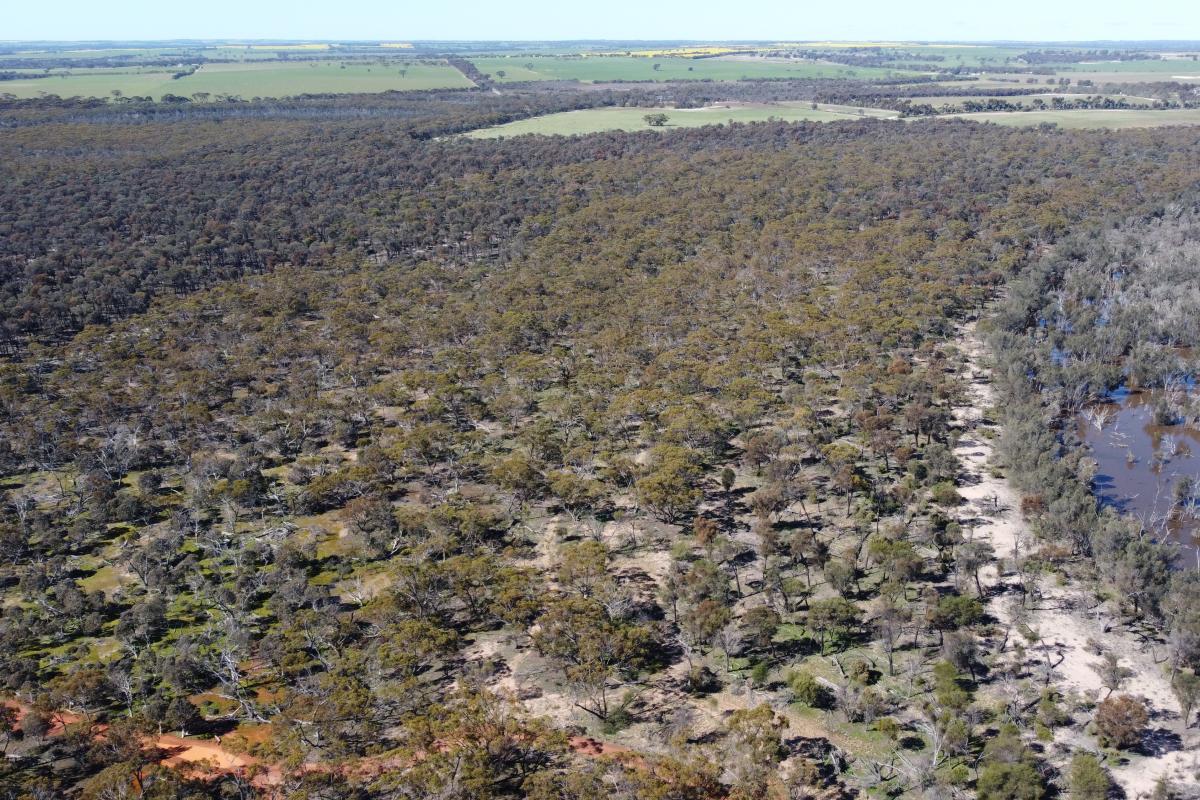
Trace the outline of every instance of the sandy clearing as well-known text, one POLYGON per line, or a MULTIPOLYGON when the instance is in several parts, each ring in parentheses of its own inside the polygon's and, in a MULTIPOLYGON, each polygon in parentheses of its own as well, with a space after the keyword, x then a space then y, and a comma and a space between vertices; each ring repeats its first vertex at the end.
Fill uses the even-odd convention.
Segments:
MULTIPOLYGON (((144 739, 144 748, 158 748, 166 753, 161 762, 165 766, 185 769, 199 775, 210 773, 249 772, 262 765, 259 760, 247 755, 234 752, 221 745, 219 739, 184 738, 170 733, 144 739)), ((62 736, 67 726, 84 720, 83 716, 67 711, 58 711, 54 713, 53 723, 45 736, 49 737, 62 736)), ((277 767, 270 767, 254 775, 254 785, 264 788, 281 783, 282 772, 277 767)), ((18 726, 25 716, 33 710, 31 706, 16 699, 3 698, 0 704, 18 710, 18 726)), ((108 727, 106 724, 97 724, 92 727, 95 738, 103 738, 108 727)))
POLYGON ((167 766, 177 767, 184 766, 210 765, 215 769, 223 771, 236 771, 246 769, 259 763, 257 759, 228 750, 214 740, 184 738, 169 734, 162 734, 150 743, 166 751, 169 755, 161 762, 167 766))

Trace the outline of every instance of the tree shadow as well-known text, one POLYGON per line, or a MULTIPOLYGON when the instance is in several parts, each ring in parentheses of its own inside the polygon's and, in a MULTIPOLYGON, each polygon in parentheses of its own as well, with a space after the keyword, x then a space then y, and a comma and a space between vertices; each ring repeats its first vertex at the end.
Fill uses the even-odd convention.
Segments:
POLYGON ((1134 752, 1144 756, 1160 756, 1183 749, 1183 743, 1181 736, 1173 731, 1162 727, 1146 731, 1134 752))

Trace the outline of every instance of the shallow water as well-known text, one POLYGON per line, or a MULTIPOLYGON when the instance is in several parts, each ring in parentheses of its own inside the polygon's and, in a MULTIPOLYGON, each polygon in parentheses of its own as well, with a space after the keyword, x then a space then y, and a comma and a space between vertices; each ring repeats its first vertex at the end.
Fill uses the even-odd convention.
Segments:
POLYGON ((1191 424, 1161 425, 1155 420, 1155 407, 1164 396, 1160 390, 1127 391, 1120 390, 1112 394, 1109 401, 1086 410, 1077 420, 1077 434, 1088 444, 1098 465, 1094 488, 1101 501, 1138 518, 1146 528, 1161 537, 1172 539, 1181 545, 1181 557, 1191 560, 1200 549, 1200 516, 1196 503, 1182 508, 1176 501, 1176 487, 1182 478, 1200 481, 1200 429, 1191 424))

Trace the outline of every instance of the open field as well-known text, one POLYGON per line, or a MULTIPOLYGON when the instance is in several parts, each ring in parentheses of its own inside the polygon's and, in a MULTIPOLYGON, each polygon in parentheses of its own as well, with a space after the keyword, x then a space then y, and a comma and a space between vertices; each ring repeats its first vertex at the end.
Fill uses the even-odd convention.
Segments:
POLYGON ((127 69, 105 69, 64 71, 45 78, 34 78, 0 82, 0 95, 9 94, 22 99, 34 98, 46 95, 56 95, 62 97, 109 97, 115 90, 127 96, 152 96, 157 99, 167 93, 183 94, 177 82, 172 80, 170 70, 131 67, 127 69))
POLYGON ((1190 63, 1186 66, 1181 64, 1173 70, 1157 71, 1139 71, 1099 70, 1084 72, 1065 71, 1057 73, 1057 77, 1070 79, 1074 83, 1086 80, 1098 85, 1109 83, 1119 84, 1169 82, 1200 83, 1200 67, 1190 63))
POLYGON ((0 64, 5 61, 37 59, 54 60, 65 58, 76 59, 128 58, 143 58, 158 57, 181 53, 190 48, 174 47, 152 48, 70 49, 59 49, 53 50, 32 48, 0 53, 0 64))
MULTIPOLYGON (((1040 69, 1054 70, 1053 74, 1040 74, 1035 77, 1043 82, 1049 79, 1068 79, 1074 84, 1080 81, 1090 81, 1095 84, 1116 83, 1146 83, 1176 81, 1200 83, 1200 63, 1187 59, 1169 59, 1163 60, 1111 61, 1056 63, 1039 65, 1040 69)), ((983 80, 1013 78, 1011 73, 1000 73, 992 74, 985 71, 979 76, 983 80)), ((1029 76, 1019 76, 1023 79, 1029 76)))
POLYGON ((877 49, 880 54, 897 63, 913 63, 927 60, 942 67, 975 66, 993 64, 1017 57, 1029 48, 1016 46, 1008 47, 984 45, 932 44, 910 44, 898 42, 807 42, 796 45, 797 49, 821 51, 840 50, 877 49))
POLYGON ((206 65, 192 75, 177 82, 189 92, 202 91, 213 93, 239 94, 243 96, 285 96, 303 93, 339 93, 417 90, 443 88, 465 88, 472 85, 460 72, 446 64, 393 62, 386 65, 355 62, 266 62, 260 63, 206 65))
MULTIPOLYGON (((511 137, 526 134, 557 135, 579 135, 611 130, 633 131, 648 130, 664 130, 736 122, 765 121, 771 119, 785 121, 836 121, 866 116, 887 119, 897 118, 892 112, 881 109, 823 105, 814 110, 809 103, 722 105, 696 109, 608 107, 550 114, 474 131, 465 135, 475 138, 511 137), (666 113, 670 118, 668 124, 656 129, 648 125, 643 117, 652 113, 666 113)), ((964 119, 1010 126, 1034 126, 1044 123, 1053 123, 1065 128, 1094 129, 1142 128, 1200 124, 1200 109, 1162 110, 1062 110, 964 113, 948 115, 944 118, 964 119)))
POLYGON ((876 109, 863 109, 863 114, 858 114, 857 109, 823 105, 814 110, 809 103, 782 104, 726 105, 695 109, 608 107, 550 114, 471 132, 467 135, 473 138, 492 138, 518 136, 524 134, 559 135, 577 135, 612 130, 632 131, 649 130, 668 130, 740 122, 765 121, 771 119, 785 121, 835 121, 867 116, 893 118, 894 114, 876 109), (651 113, 666 113, 670 120, 664 127, 651 128, 643 118, 651 113))
POLYGON ((705 80, 729 81, 746 79, 795 78, 877 78, 906 73, 886 69, 850 67, 844 65, 807 62, 791 62, 747 57, 693 58, 663 57, 657 58, 614 56, 541 57, 520 55, 471 59, 477 68, 500 82, 559 80, 573 80, 587 82, 630 81, 705 80))
POLYGON ((1032 126, 1044 123, 1054 123, 1064 128, 1097 129, 1149 128, 1176 125, 1200 125, 1200 109, 1160 110, 1084 110, 1005 112, 984 112, 956 114, 952 117, 1012 126, 1032 126))
POLYGON ((1090 61, 1053 63, 1042 65, 1064 73, 1134 73, 1164 75, 1200 74, 1200 62, 1187 59, 1163 59, 1090 61))
MULTIPOLYGON (((999 89, 1039 89, 1045 84, 1047 91, 1055 92, 1055 87, 1046 85, 1044 80, 1039 77, 1030 82, 1031 76, 1022 76, 1019 80, 1014 78, 1003 79, 993 76, 983 78, 956 79, 952 82, 941 83, 940 85, 971 91, 977 91, 999 89)), ((896 86, 919 87, 928 86, 928 84, 904 84, 896 86)))
POLYGON ((158 100, 166 93, 189 97, 196 93, 238 95, 244 97, 279 97, 310 93, 344 93, 396 91, 471 87, 470 81, 448 64, 391 62, 385 65, 375 62, 303 61, 293 62, 250 61, 239 63, 204 64, 193 74, 177 79, 172 78, 173 69, 149 68, 71 70, 46 78, 0 82, 0 94, 8 93, 20 98, 32 98, 52 93, 61 97, 107 97, 117 91, 126 96, 151 96, 158 100))
POLYGON ((1039 99, 1048 104, 1057 98, 1070 101, 1084 98, 1099 97, 1123 101, 1131 105, 1148 106, 1154 103, 1154 99, 1114 93, 1039 93, 1035 94, 1010 96, 990 95, 917 96, 905 98, 915 105, 928 104, 938 107, 945 105, 960 106, 967 101, 985 102, 991 100, 1000 100, 1012 103, 1022 103, 1027 105, 1039 99))

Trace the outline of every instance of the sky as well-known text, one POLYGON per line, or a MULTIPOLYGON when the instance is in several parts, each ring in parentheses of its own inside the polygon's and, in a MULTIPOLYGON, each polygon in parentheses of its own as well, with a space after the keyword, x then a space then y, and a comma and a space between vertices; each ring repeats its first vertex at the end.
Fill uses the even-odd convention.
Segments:
POLYGON ((180 0, 55 0, 51 2, 13 3, 0 17, 0 40, 292 39, 447 40, 699 39, 704 40, 931 40, 935 41, 1200 40, 1200 0, 1004 0, 997 2, 966 0, 623 0, 329 0, 180 0))

